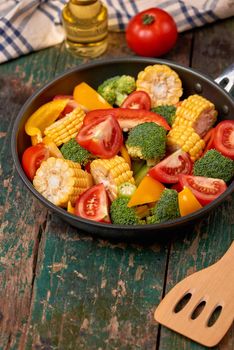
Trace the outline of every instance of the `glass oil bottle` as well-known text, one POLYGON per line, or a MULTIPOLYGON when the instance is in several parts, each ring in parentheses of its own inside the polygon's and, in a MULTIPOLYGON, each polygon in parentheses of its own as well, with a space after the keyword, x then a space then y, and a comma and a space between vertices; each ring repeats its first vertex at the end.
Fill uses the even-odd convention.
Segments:
POLYGON ((107 8, 102 4, 100 0, 69 0, 62 12, 62 21, 66 36, 66 48, 76 55, 83 57, 88 57, 93 58, 99 56, 104 53, 107 48, 108 42, 108 17, 107 8))

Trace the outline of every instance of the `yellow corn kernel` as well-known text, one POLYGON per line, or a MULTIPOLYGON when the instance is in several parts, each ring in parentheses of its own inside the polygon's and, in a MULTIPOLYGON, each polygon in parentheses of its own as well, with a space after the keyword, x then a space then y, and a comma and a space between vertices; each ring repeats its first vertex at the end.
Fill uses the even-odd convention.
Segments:
POLYGON ((72 206, 74 204, 79 195, 92 186, 92 178, 90 174, 83 170, 81 168, 80 164, 72 162, 72 161, 59 158, 50 157, 45 161, 43 161, 41 165, 37 171, 35 176, 33 180, 33 184, 37 191, 54 204, 63 207, 67 207, 69 200, 72 206))
POLYGON ((169 150, 173 152, 179 148, 180 148, 189 154, 192 160, 194 161, 200 157, 205 146, 205 144, 204 140, 200 138, 200 136, 196 133, 192 127, 184 125, 180 125, 178 126, 174 126, 170 131, 167 136, 167 145, 169 149, 169 150))
POLYGON ((176 104, 179 100, 182 94, 182 83, 177 73, 168 66, 164 65, 156 64, 157 65, 148 66, 142 71, 138 75, 136 83, 137 90, 141 90, 145 91, 150 95, 151 99, 151 106, 154 107, 161 105, 167 105, 176 104))
POLYGON ((85 116, 85 112, 79 107, 78 107, 61 119, 57 121, 48 127, 44 130, 45 135, 51 138, 57 146, 59 146, 64 143, 75 137, 80 129, 83 123, 83 120, 85 116))
POLYGON ((129 165, 124 158, 119 156, 116 156, 110 159, 97 159, 93 161, 90 166, 90 170, 94 180, 95 184, 103 183, 112 202, 117 196, 118 190, 118 186, 125 182, 129 182, 135 185, 135 181, 133 177, 133 173, 130 169, 129 165))
POLYGON ((213 103, 203 97, 199 95, 191 95, 181 103, 181 105, 177 108, 176 113, 176 117, 173 126, 183 125, 187 127, 192 127, 199 136, 203 137, 213 124, 216 122, 217 112, 213 103))

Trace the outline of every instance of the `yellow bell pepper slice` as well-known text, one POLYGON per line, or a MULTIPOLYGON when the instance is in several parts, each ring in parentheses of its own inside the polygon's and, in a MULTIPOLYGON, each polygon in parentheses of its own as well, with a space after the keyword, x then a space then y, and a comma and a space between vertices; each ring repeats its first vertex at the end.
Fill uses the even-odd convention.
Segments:
POLYGON ((67 212, 71 214, 75 214, 75 207, 72 206, 71 201, 68 201, 67 208, 67 212))
POLYGON ((60 99, 62 100, 57 99, 59 100, 54 100, 47 103, 38 108, 34 113, 30 116, 25 125, 25 131, 29 136, 33 137, 32 142, 33 144, 38 143, 37 141, 41 142, 43 133, 46 127, 52 124, 59 116, 67 104, 69 100, 67 99, 60 99))
POLYGON ((154 202, 160 199, 161 194, 165 188, 165 186, 158 181, 154 179, 150 176, 146 175, 142 180, 128 203, 128 207, 132 207, 138 205, 154 202))
POLYGON ((121 155, 128 164, 129 164, 131 170, 131 159, 128 153, 127 149, 123 144, 120 150, 120 153, 121 155))
POLYGON ((199 202, 194 195, 190 189, 186 187, 184 187, 182 191, 178 193, 178 200, 179 208, 181 216, 185 216, 198 210, 202 208, 201 204, 199 202))
POLYGON ((75 87, 73 93, 73 97, 76 102, 82 105, 89 110, 102 109, 107 109, 112 108, 112 105, 111 105, 95 90, 87 84, 84 82, 82 82, 75 87))

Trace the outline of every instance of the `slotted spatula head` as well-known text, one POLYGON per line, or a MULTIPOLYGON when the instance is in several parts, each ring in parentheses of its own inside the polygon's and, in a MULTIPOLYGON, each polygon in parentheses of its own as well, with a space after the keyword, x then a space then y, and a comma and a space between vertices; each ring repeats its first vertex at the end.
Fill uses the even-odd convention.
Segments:
POLYGON ((156 309, 154 316, 156 321, 169 328, 203 345, 210 347, 217 345, 231 325, 234 319, 234 241, 231 246, 224 256, 217 262, 209 267, 195 273, 185 278, 174 287, 170 291, 164 298, 156 309))

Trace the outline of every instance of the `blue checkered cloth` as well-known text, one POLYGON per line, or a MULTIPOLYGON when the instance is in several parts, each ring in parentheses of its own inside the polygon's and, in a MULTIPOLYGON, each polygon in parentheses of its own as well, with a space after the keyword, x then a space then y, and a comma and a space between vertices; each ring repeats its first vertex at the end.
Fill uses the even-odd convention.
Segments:
MULTIPOLYGON (((61 22, 61 12, 67 0, 0 0, 0 63, 4 62, 28 53, 34 51, 61 43, 65 37, 61 22)), ((185 31, 224 18, 234 15, 234 0, 181 0, 177 1, 171 0, 158 1, 154 0, 101 0, 108 7, 109 31, 120 31, 124 30, 131 17, 148 8, 157 7, 162 8, 172 15, 176 23, 179 32, 185 31)))

